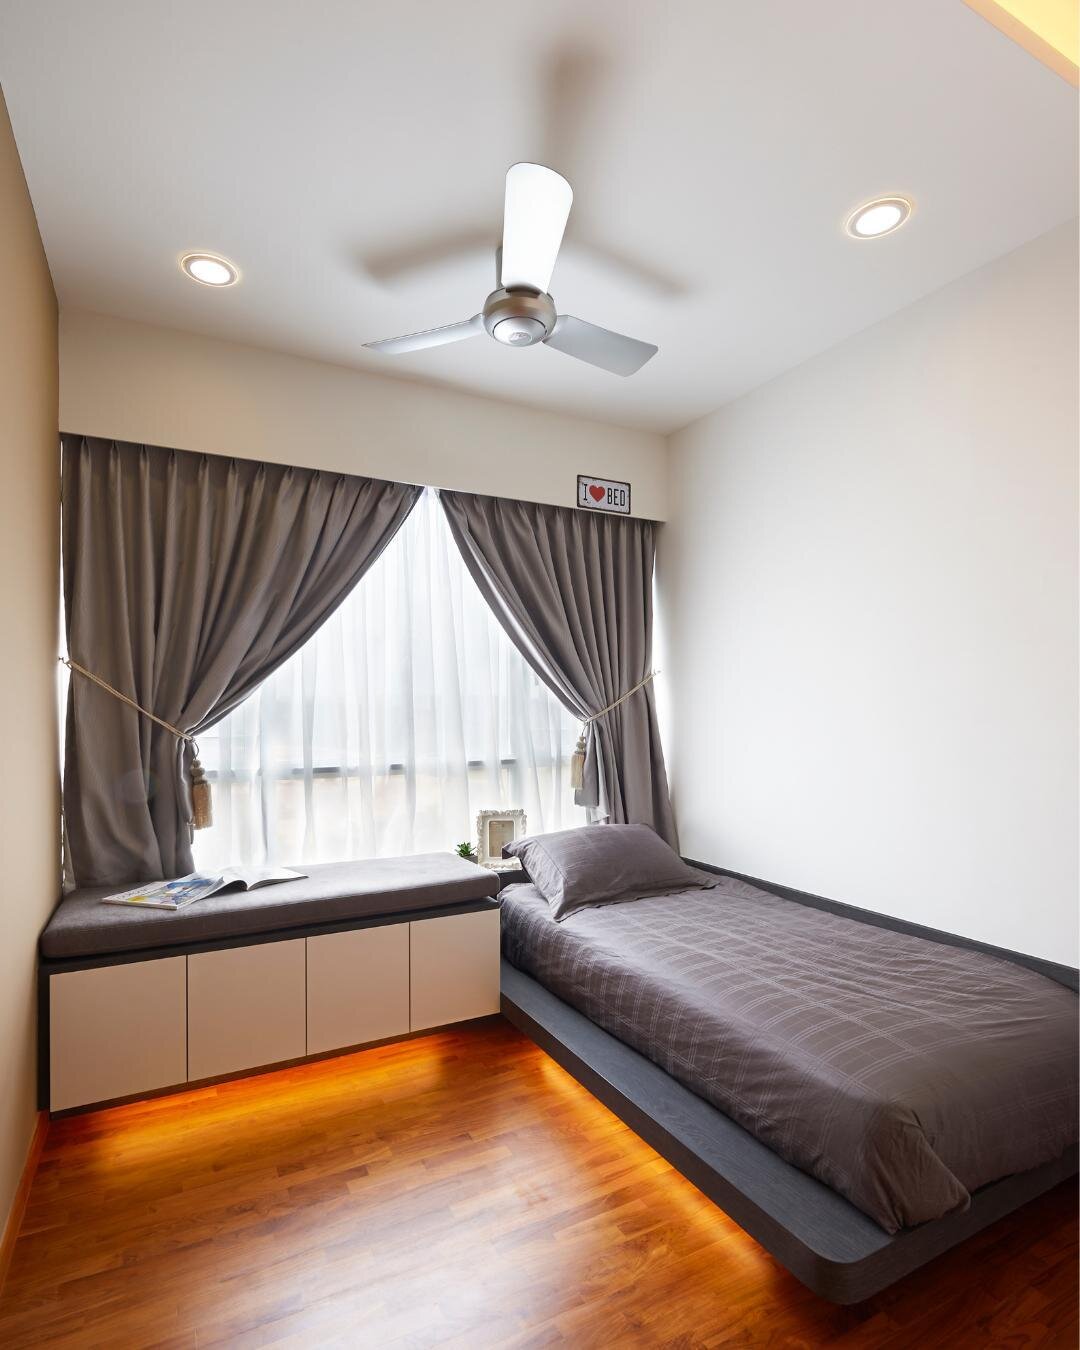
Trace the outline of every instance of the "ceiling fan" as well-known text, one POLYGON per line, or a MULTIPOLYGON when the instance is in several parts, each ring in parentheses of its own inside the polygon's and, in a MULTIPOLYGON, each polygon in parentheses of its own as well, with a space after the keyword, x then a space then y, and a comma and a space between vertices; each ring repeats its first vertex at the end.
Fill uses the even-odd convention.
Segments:
POLYGON ((407 335, 363 344, 373 350, 394 355, 464 340, 485 332, 499 342, 519 348, 542 342, 568 355, 624 377, 639 370, 658 351, 658 347, 557 312, 548 289, 574 195, 569 184, 560 174, 540 164, 516 163, 507 170, 502 244, 496 251, 496 288, 487 298, 481 312, 464 321, 407 335))

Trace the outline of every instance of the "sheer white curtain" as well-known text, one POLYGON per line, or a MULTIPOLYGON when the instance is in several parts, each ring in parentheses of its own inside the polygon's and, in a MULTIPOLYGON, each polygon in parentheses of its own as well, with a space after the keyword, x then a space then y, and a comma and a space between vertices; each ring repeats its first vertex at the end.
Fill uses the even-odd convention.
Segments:
POLYGON ((574 805, 568 770, 579 727, 527 665, 493 617, 461 561, 434 491, 428 490, 383 555, 330 620, 247 701, 199 740, 200 755, 213 783, 215 825, 195 835, 195 860, 200 869, 245 862, 315 862, 443 850, 475 837, 475 814, 483 808, 524 808, 530 833, 585 824, 585 810, 574 805))

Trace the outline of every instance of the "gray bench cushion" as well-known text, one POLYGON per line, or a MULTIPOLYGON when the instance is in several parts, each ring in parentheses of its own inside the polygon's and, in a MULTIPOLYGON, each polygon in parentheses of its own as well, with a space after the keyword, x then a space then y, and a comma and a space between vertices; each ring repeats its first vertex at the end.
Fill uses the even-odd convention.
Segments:
POLYGON ((83 888, 70 893, 60 903, 40 938, 41 955, 51 959, 100 956, 120 952, 197 942, 444 906, 496 896, 499 889, 499 876, 448 852, 300 867, 310 876, 248 892, 226 891, 176 912, 103 904, 102 897, 126 888, 114 886, 83 888))

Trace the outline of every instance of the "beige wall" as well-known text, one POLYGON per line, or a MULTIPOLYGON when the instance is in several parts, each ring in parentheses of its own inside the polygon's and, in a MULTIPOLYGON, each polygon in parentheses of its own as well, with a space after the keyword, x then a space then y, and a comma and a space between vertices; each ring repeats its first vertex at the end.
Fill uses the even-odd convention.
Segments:
POLYGON ((3 879, 0 888, 0 1226, 2 1230, 22 1170, 35 1119, 35 953, 38 934, 59 894, 59 825, 56 678, 59 575, 58 571, 57 312, 51 280, 6 112, 0 96, 0 522, 0 630, 3 634, 3 697, 0 701, 0 867, 3 879))
POLYGON ((660 656, 671 782, 685 853, 738 871, 1051 959, 1077 963, 1077 235, 1074 221, 945 288, 686 429, 672 440, 672 516, 662 535, 658 582, 667 651, 660 656))
POLYGON ((64 431, 348 472, 554 504, 574 505, 577 473, 631 480, 633 514, 661 520, 667 511, 665 440, 659 435, 501 402, 407 380, 371 374, 262 349, 66 308, 61 317, 61 426, 64 431))

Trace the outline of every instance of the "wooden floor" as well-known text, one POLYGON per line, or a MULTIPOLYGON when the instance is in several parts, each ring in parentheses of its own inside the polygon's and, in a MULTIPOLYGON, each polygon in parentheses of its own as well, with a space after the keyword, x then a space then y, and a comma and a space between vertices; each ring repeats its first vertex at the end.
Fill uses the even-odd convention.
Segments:
POLYGON ((547 1057, 499 1018, 466 1028, 285 1071, 52 1123, 0 1309, 0 1347, 283 1346, 605 1346, 1069 1347, 1077 1346, 1077 1238, 1075 1188, 1063 1186, 872 1301, 855 1309, 837 1309, 818 1300, 547 1057))

